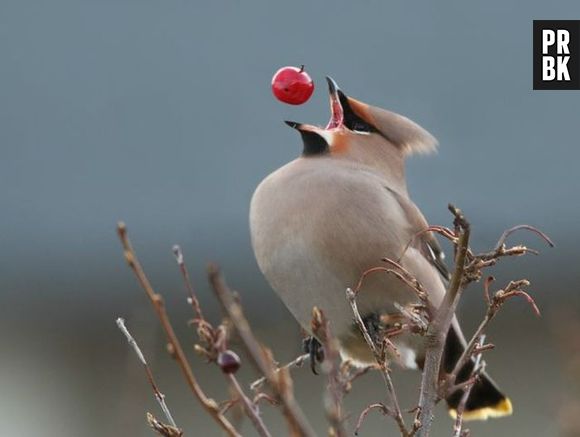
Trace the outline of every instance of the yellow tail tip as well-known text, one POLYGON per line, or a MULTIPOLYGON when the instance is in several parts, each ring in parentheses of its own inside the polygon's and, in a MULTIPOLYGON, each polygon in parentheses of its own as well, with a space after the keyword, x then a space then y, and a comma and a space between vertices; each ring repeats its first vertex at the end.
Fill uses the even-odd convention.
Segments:
MULTIPOLYGON (((492 406, 488 406, 478 409, 464 412, 463 419, 467 421, 474 420, 486 420, 489 418, 497 418, 511 415, 513 413, 513 409, 511 401, 509 398, 504 398, 497 404, 492 406)), ((449 412, 450 415, 454 420, 457 416, 457 411, 454 409, 450 409, 449 412)))

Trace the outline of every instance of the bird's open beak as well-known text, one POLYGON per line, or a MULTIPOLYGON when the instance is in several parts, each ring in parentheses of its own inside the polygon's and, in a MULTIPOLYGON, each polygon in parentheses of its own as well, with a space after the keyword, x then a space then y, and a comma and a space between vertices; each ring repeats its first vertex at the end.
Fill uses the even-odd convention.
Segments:
POLYGON ((319 133, 322 129, 322 128, 312 125, 286 120, 285 123, 292 128, 297 130, 300 131, 312 132, 319 133))
POLYGON ((326 78, 328 85, 331 115, 329 122, 325 128, 303 123, 299 123, 292 121, 284 121, 287 125, 299 131, 309 132, 313 132, 325 138, 330 136, 330 130, 343 127, 344 125, 344 111, 341 102, 341 97, 346 98, 336 83, 332 78, 327 76, 326 78))
POLYGON ((332 144, 332 133, 325 129, 324 128, 308 124, 294 122, 292 121, 284 121, 287 125, 299 131, 302 135, 310 133, 315 134, 320 137, 324 139, 328 144, 332 144))
POLYGON ((332 129, 342 127, 344 122, 344 112, 340 100, 339 92, 340 90, 337 84, 331 77, 327 76, 326 78, 328 85, 330 102, 331 116, 329 121, 325 129, 332 129))

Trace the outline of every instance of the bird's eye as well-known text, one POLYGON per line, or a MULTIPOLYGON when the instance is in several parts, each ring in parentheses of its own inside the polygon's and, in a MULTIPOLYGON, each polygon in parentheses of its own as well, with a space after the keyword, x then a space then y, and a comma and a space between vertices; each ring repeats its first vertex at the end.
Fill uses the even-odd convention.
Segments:
POLYGON ((361 121, 357 121, 352 124, 351 130, 355 131, 356 132, 366 133, 370 133, 374 131, 374 128, 370 125, 361 121))
POLYGON ((356 114, 351 107, 347 97, 339 90, 339 97, 340 101, 343 111, 343 120, 344 126, 353 131, 363 133, 371 133, 377 131, 375 127, 368 123, 356 114))

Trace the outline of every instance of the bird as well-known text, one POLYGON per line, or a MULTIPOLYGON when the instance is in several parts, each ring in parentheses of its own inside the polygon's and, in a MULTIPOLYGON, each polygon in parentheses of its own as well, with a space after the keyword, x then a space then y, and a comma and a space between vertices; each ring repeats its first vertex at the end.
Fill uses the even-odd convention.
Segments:
MULTIPOLYGON (((344 93, 332 78, 327 77, 331 115, 325 127, 289 121, 285 123, 298 131, 303 142, 301 155, 265 177, 258 185, 251 199, 249 220, 252 245, 258 266, 270 285, 302 327, 309 333, 313 306, 323 310, 338 341, 341 357, 362 366, 374 363, 374 357, 356 324, 344 290, 357 284, 363 272, 378 265, 383 257, 397 260, 426 289, 430 304, 437 307, 443 299, 449 275, 443 250, 433 234, 425 231, 429 226, 425 217, 409 196, 405 175, 405 161, 410 155, 434 152, 439 144, 433 135, 407 117, 362 102, 344 93)), ((357 295, 358 310, 370 332, 379 328, 381 321, 400 316, 400 308, 418 303, 417 296, 392 275, 368 275, 357 295)), ((485 371, 473 387, 463 415, 464 420, 483 420, 512 414, 512 404, 485 371)), ((424 361, 424 337, 407 333, 392 338, 399 353, 394 359, 402 368, 421 369, 424 361)), ((445 344, 442 366, 446 372, 452 371, 467 343, 455 316, 445 344)), ((455 417, 462 392, 458 390, 446 399, 450 414, 455 417)), ((472 360, 458 374, 458 382, 468 379, 474 365, 472 360)), ((315 337, 311 337, 310 352, 319 357, 320 344, 315 337)))

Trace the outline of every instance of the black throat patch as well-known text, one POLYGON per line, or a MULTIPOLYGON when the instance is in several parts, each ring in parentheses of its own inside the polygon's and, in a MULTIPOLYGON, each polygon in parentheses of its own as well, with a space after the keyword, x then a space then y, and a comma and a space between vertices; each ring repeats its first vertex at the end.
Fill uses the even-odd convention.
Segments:
POLYGON ((303 142, 303 156, 311 156, 322 155, 328 153, 330 149, 329 145, 323 137, 316 133, 311 131, 306 131, 300 130, 303 142))

